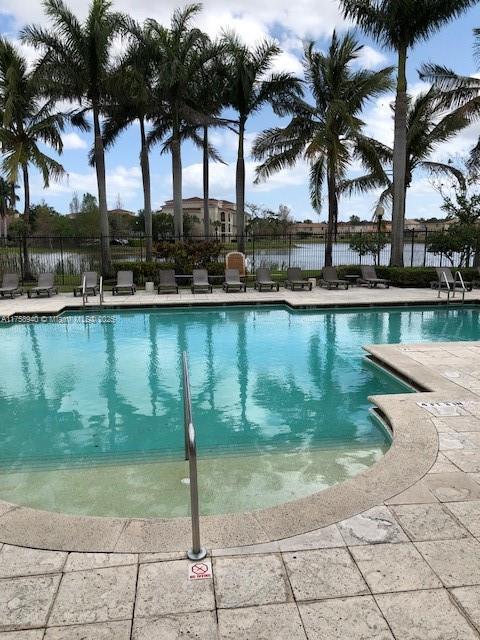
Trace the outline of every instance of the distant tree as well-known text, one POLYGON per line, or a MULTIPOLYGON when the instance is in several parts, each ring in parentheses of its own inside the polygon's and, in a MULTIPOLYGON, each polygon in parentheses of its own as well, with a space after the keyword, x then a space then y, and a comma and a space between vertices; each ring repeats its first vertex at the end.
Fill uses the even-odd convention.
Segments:
POLYGON ((77 192, 76 191, 73 195, 72 199, 69 204, 69 210, 71 214, 74 214, 79 212, 81 207, 81 205, 79 197, 77 192))
POLYGON ((352 225, 356 225, 360 224, 361 220, 359 216, 355 215, 351 215, 349 219, 349 223, 352 225))
POLYGON ((377 264, 379 251, 380 253, 388 243, 388 238, 386 234, 370 233, 366 234, 362 233, 354 236, 350 242, 350 249, 358 253, 360 257, 371 255, 374 259, 375 264, 377 264))

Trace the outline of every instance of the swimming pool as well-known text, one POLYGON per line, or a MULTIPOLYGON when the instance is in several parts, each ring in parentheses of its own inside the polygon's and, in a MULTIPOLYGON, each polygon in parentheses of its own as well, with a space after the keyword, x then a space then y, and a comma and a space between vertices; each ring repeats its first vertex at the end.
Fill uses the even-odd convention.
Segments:
POLYGON ((66 313, 54 322, 0 324, 0 498, 20 504, 68 513, 141 517, 187 515, 188 503, 187 467, 183 459, 183 437, 180 357, 184 350, 189 354, 194 416, 197 430, 201 512, 206 514, 253 510, 306 496, 353 476, 375 463, 390 446, 389 435, 369 413, 368 395, 408 392, 401 382, 368 363, 363 357, 362 344, 479 339, 478 308, 409 308, 294 311, 286 307, 240 307, 104 311, 88 317, 81 313, 66 313))

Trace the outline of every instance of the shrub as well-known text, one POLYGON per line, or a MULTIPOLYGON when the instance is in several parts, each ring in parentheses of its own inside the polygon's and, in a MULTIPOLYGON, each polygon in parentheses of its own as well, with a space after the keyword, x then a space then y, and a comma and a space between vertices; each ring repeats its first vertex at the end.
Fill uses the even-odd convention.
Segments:
MULTIPOLYGON (((179 273, 190 274, 194 268, 217 269, 213 265, 218 263, 221 255, 224 250, 220 242, 214 241, 199 241, 165 242, 158 243, 156 249, 158 257, 165 261, 174 265, 175 270, 179 273)), ((224 267, 222 263, 222 272, 224 267)))
MULTIPOLYGON (((392 286, 401 287, 425 288, 430 287, 430 283, 438 280, 435 268, 431 267, 375 267, 378 277, 390 280, 392 286)), ((462 268, 460 271, 465 281, 473 281, 478 279, 479 275, 477 269, 471 268, 462 268)), ((340 278, 347 274, 356 274, 360 275, 361 271, 359 265, 353 266, 342 266, 337 269, 340 278)))

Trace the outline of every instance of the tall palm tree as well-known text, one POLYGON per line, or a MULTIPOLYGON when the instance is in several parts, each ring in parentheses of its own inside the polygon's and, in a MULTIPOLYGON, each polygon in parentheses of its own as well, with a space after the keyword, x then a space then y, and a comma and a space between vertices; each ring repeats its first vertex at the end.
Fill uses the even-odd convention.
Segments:
POLYGON ((196 99, 201 106, 203 111, 213 120, 209 123, 205 122, 200 126, 201 146, 203 154, 203 225, 205 240, 211 235, 209 209, 209 165, 210 159, 223 163, 222 158, 209 142, 209 130, 212 126, 232 128, 233 122, 220 116, 222 109, 226 105, 227 79, 222 56, 214 58, 200 70, 200 76, 196 85, 198 93, 196 99))
MULTIPOLYGON (((426 64, 421 67, 420 75, 421 79, 433 82, 434 86, 441 91, 442 104, 447 108, 461 108, 468 113, 472 115, 477 115, 480 111, 480 78, 460 75, 453 70, 446 67, 434 64, 426 64)), ((480 137, 477 143, 470 153, 470 157, 468 163, 468 169, 477 172, 480 168, 480 137)), ((480 29, 474 29, 475 43, 474 54, 479 66, 480 64, 480 29)))
POLYGON ((270 104, 276 113, 282 113, 282 103, 302 95, 301 83, 289 73, 272 73, 267 76, 274 59, 281 51, 275 43, 265 41, 250 49, 239 41, 237 36, 228 33, 225 38, 227 46, 227 59, 226 63, 227 77, 227 102, 238 114, 238 149, 236 171, 236 217, 238 250, 244 252, 245 246, 245 133, 248 118, 266 104, 270 104))
POLYGON ((108 77, 111 70, 111 48, 114 40, 124 28, 125 21, 122 15, 111 10, 111 2, 107 0, 92 0, 85 20, 82 24, 62 0, 44 0, 43 7, 52 24, 49 29, 38 26, 28 26, 21 33, 22 40, 40 50, 43 54, 38 66, 38 72, 42 74, 46 93, 53 99, 70 101, 81 106, 82 110, 73 122, 85 128, 85 120, 81 117, 88 111, 92 111, 94 134, 94 159, 96 172, 102 241, 102 252, 103 270, 106 275, 111 272, 111 257, 109 239, 110 234, 107 205, 104 148, 100 122, 100 117, 108 102, 108 77))
POLYGON ((407 135, 406 131, 407 107, 407 87, 406 66, 409 49, 419 42, 427 39, 445 24, 458 16, 479 0, 341 0, 345 16, 354 19, 364 31, 386 47, 395 50, 398 58, 398 71, 395 106, 393 178, 392 243, 391 263, 394 266, 403 266, 403 252, 405 209, 405 180, 407 164, 407 135))
POLYGON ((29 165, 35 166, 42 175, 45 189, 49 186, 50 179, 58 180, 66 173, 59 162, 42 151, 39 144, 44 144, 54 149, 59 154, 63 149, 61 134, 71 113, 58 113, 52 100, 43 101, 36 73, 28 71, 26 61, 15 47, 4 38, 0 38, 0 146, 2 150, 0 169, 12 191, 21 170, 23 178, 24 202, 24 225, 25 231, 23 248, 24 274, 27 278, 30 274, 26 235, 28 234, 30 223, 30 194, 29 165))
POLYGON ((257 169, 257 182, 284 168, 292 166, 302 157, 310 163, 310 188, 312 205, 317 211, 321 208, 323 185, 327 183, 328 203, 328 226, 325 256, 325 266, 332 266, 332 251, 334 230, 338 216, 339 185, 344 178, 356 147, 361 144, 366 146, 370 141, 362 134, 363 124, 360 116, 366 102, 391 88, 391 67, 375 72, 364 70, 354 70, 352 66, 361 53, 362 48, 352 34, 348 33, 341 38, 334 32, 328 51, 324 53, 316 50, 312 42, 306 47, 303 61, 307 86, 313 97, 314 105, 299 98, 292 100, 288 108, 293 116, 287 127, 269 129, 258 136, 253 146, 253 154, 256 159, 265 161, 257 169))
POLYGON ((191 22, 200 10, 201 4, 192 4, 181 10, 176 10, 172 16, 170 28, 166 28, 154 20, 148 20, 146 26, 151 45, 151 53, 155 70, 155 89, 157 97, 157 110, 153 122, 154 126, 148 138, 151 145, 164 140, 163 151, 170 150, 172 159, 173 194, 174 206, 174 233, 177 238, 183 238, 182 178, 181 142, 188 134, 186 129, 193 125, 197 127, 203 124, 209 124, 212 120, 195 101, 195 83, 199 78, 201 70, 218 55, 218 47, 210 43, 208 36, 199 29, 191 26, 191 22))
MULTIPOLYGON (((454 178, 461 189, 465 189, 465 178, 463 173, 452 164, 431 160, 432 155, 439 145, 452 139, 471 122, 469 115, 462 108, 446 113, 438 91, 433 87, 426 92, 422 93, 415 99, 408 98, 407 121, 407 158, 405 178, 405 192, 410 187, 415 171, 420 170, 427 171, 434 175, 446 175, 454 178)), ((350 193, 365 193, 373 189, 383 188, 378 204, 382 206, 393 197, 393 184, 387 167, 393 164, 394 152, 392 148, 370 139, 366 144, 359 146, 356 151, 358 157, 370 171, 363 176, 345 181, 342 185, 342 191, 350 193)))
POLYGON ((132 124, 138 121, 140 136, 140 161, 144 200, 144 218, 146 241, 146 258, 149 262, 152 258, 152 221, 151 188, 149 153, 147 141, 146 125, 154 110, 155 104, 153 89, 153 77, 152 60, 149 54, 149 48, 147 35, 142 27, 132 21, 129 25, 129 31, 134 37, 127 51, 118 62, 108 80, 108 84, 110 95, 109 103, 106 109, 103 130, 103 141, 105 150, 112 146, 120 134, 132 124))

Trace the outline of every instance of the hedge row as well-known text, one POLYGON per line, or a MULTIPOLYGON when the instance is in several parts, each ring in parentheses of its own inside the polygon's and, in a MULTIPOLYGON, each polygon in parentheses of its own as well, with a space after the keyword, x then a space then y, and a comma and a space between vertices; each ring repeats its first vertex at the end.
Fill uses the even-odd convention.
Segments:
MULTIPOLYGON (((425 267, 376 267, 376 272, 378 277, 390 280, 392 286, 420 288, 430 287, 431 282, 439 280, 435 268, 425 267)), ((477 268, 462 268, 460 271, 465 282, 480 281, 480 275, 477 268)), ((356 275, 361 273, 360 266, 344 266, 337 269, 340 278, 347 274, 356 275)), ((455 272, 456 268, 451 270, 455 272)))
MULTIPOLYGON (((393 287, 429 288, 432 281, 437 281, 437 274, 435 268, 423 267, 375 267, 378 277, 389 279, 393 287)), ((140 262, 115 262, 115 270, 132 270, 134 274, 134 281, 138 284, 143 284, 147 281, 158 283, 160 271, 166 269, 175 269, 174 263, 140 262)), ((346 275, 360 275, 361 271, 358 265, 336 267, 340 279, 346 275)), ((480 281, 480 274, 477 268, 464 268, 460 270, 465 281, 480 281)), ((207 265, 207 270, 210 275, 223 275, 225 267, 224 262, 212 262, 207 265)), ((286 279, 286 272, 277 271, 272 273, 272 279, 282 281, 286 279)), ((321 277, 321 270, 305 270, 303 274, 307 277, 321 277)), ((253 273, 249 276, 253 281, 253 273)))

